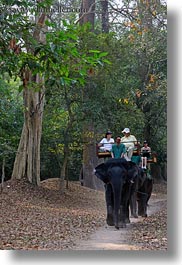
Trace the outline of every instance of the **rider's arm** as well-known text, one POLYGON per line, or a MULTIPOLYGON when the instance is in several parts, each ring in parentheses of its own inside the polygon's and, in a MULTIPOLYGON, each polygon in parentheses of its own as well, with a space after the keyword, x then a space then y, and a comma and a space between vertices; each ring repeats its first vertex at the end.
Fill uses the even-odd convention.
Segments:
POLYGON ((99 144, 98 142, 98 147, 104 146, 103 145, 104 141, 104 137, 100 142, 99 144))
POLYGON ((113 145, 112 148, 110 152, 111 152, 111 157, 114 158, 113 145))

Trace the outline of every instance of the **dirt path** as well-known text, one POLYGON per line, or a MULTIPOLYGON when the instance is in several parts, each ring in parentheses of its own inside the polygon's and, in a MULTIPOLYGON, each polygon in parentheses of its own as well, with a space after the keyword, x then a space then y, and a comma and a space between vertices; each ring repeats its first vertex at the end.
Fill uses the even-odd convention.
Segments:
MULTIPOLYGON (((134 223, 138 222, 142 220, 142 216, 138 218, 132 218, 130 219, 131 223, 127 225, 127 227, 123 229, 117 230, 113 227, 108 226, 107 224, 99 229, 93 234, 92 234, 88 240, 79 241, 74 249, 75 250, 139 250, 141 249, 130 242, 129 237, 129 233, 127 233, 131 230, 132 226, 132 223, 134 223)), ((160 210, 163 201, 166 200, 166 196, 162 197, 164 198, 159 198, 151 197, 150 201, 148 202, 150 203, 148 209, 148 216, 160 210)))

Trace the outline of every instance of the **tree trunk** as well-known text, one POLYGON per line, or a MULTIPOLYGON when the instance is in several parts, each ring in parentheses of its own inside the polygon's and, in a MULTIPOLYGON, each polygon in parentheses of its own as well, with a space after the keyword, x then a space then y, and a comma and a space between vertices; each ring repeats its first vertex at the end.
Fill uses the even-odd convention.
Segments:
POLYGON ((91 30, 93 31, 94 30, 94 26, 95 12, 94 13, 95 9, 95 0, 82 0, 81 7, 82 10, 84 10, 84 12, 80 14, 80 18, 79 20, 81 25, 85 23, 90 22, 91 26, 91 30))
MULTIPOLYGON (((140 30, 143 31, 148 31, 148 29, 151 33, 153 30, 153 18, 151 10, 151 6, 153 5, 154 0, 148 1, 150 0, 142 0, 144 1, 137 0, 137 4, 139 15, 139 17, 141 21, 140 30)), ((148 76, 150 73, 150 60, 147 55, 147 51, 148 47, 145 45, 146 41, 145 38, 145 34, 143 34, 143 36, 141 40, 143 43, 143 48, 138 55, 139 56, 138 60, 142 62, 141 63, 139 70, 140 76, 144 86, 144 88, 148 81, 148 76)))
POLYGON ((104 33, 108 33, 109 31, 109 20, 108 5, 108 0, 103 0, 102 2, 101 0, 102 15, 102 30, 104 33))
POLYGON ((67 168, 69 153, 69 149, 68 144, 69 143, 65 142, 64 147, 64 159, 63 164, 61 169, 60 178, 60 190, 61 194, 63 194, 65 190, 65 180, 67 172, 67 168))
MULTIPOLYGON (((91 120, 91 119, 87 121, 86 120, 83 130, 83 158, 82 175, 81 177, 82 181, 82 185, 93 189, 103 189, 103 185, 100 180, 95 177, 94 173, 94 169, 95 167, 98 163, 98 159, 96 156, 96 151, 94 135, 94 126, 91 120)), ((93 31, 94 30, 94 26, 95 12, 94 14, 95 6, 95 0, 82 0, 81 8, 88 11, 87 12, 80 15, 80 24, 90 22, 92 26, 91 30, 93 31)), ((88 84, 85 87, 83 93, 83 99, 86 103, 89 99, 89 95, 91 92, 91 81, 88 80, 88 84)), ((90 114, 88 109, 85 114, 86 117, 90 117, 90 114)))
POLYGON ((162 168, 162 173, 163 179, 167 181, 167 164, 165 161, 162 168))
POLYGON ((164 181, 167 181, 167 162, 161 162, 160 166, 161 168, 161 174, 164 181))
POLYGON ((2 173, 1 184, 1 193, 4 187, 5 173, 5 157, 3 157, 2 169, 2 173))
POLYGON ((161 173, 161 169, 160 165, 153 163, 155 164, 151 164, 151 174, 154 179, 154 182, 159 182, 163 181, 163 178, 161 173))
MULTIPOLYGON (((13 169, 12 178, 20 179, 25 177, 31 183, 38 185, 40 184, 40 146, 42 130, 42 121, 44 105, 44 89, 43 83, 41 89, 40 87, 40 92, 35 92, 30 88, 24 88, 24 103, 25 107, 24 122, 20 141, 13 169)), ((43 80, 37 74, 36 79, 36 84, 41 84, 43 80)))
MULTIPOLYGON (((24 88, 23 95, 25 112, 24 115, 24 123, 20 140, 18 149, 15 160, 12 174, 12 178, 20 179, 23 178, 27 178, 29 182, 39 186, 40 182, 40 147, 42 131, 42 121, 44 105, 44 89, 45 91, 44 82, 44 78, 37 74, 33 77, 30 68, 25 67, 22 73, 22 79, 24 88), (38 92, 35 92, 35 88, 38 88, 38 92)), ((35 29, 33 33, 33 38, 38 42, 45 43, 45 35, 41 30, 45 28, 45 24, 46 14, 42 13, 39 17, 35 17, 35 21, 36 25, 35 29)), ((27 48, 28 52, 35 52, 28 46, 27 48)))
POLYGON ((90 123, 91 124, 85 126, 84 131, 83 140, 84 144, 83 151, 83 162, 82 173, 83 177, 82 181, 82 185, 88 187, 92 189, 99 190, 104 190, 104 186, 102 181, 97 178, 94 174, 94 170, 95 168, 98 164, 98 159, 96 155, 96 149, 93 125, 90 123))
MULTIPOLYGON (((150 144, 151 134, 151 128, 150 121, 148 121, 147 118, 145 123, 143 135, 144 135, 144 140, 146 140, 149 144, 150 146, 151 142, 150 144)), ((144 113, 143 111, 144 115, 146 115, 145 111, 144 113)))

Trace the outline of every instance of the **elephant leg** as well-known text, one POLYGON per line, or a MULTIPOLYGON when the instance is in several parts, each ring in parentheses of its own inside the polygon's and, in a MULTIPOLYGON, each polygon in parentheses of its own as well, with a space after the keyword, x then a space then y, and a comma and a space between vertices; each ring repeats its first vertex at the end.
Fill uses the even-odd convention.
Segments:
POLYGON ((131 217, 136 218, 138 218, 137 207, 137 198, 138 182, 138 177, 136 177, 134 183, 132 184, 130 196, 129 203, 131 215, 131 217))
POLYGON ((128 194, 129 190, 125 187, 122 191, 120 204, 119 209, 119 221, 118 219, 119 228, 124 228, 126 227, 126 223, 130 223, 129 214, 129 199, 128 194))
POLYGON ((118 229, 121 227, 126 227, 125 221, 126 215, 126 207, 122 204, 121 199, 121 192, 122 190, 120 182, 119 185, 115 186, 114 193, 113 192, 114 198, 114 207, 111 209, 115 209, 113 211, 113 215, 111 216, 115 217, 113 219, 115 228, 118 229))
POLYGON ((124 211, 125 219, 125 223, 130 223, 129 212, 129 203, 130 205, 129 199, 126 204, 126 206, 124 211))
POLYGON ((141 216, 143 212, 143 202, 142 199, 143 201, 141 194, 138 194, 138 215, 141 216))
POLYGON ((124 205, 120 205, 119 212, 119 220, 118 224, 119 228, 117 229, 122 228, 126 228, 126 215, 125 206, 124 205))
POLYGON ((108 206, 107 207, 107 214, 106 223, 110 226, 114 226, 113 210, 113 207, 110 205, 108 206))
POLYGON ((119 225, 120 211, 119 213, 120 209, 116 208, 114 208, 114 225, 116 229, 119 229, 119 225))
POLYGON ((141 213, 140 215, 143 217, 147 217, 147 207, 146 198, 144 198, 143 202, 141 208, 142 206, 141 213))
POLYGON ((107 184, 105 187, 105 196, 106 202, 107 212, 106 223, 110 226, 114 226, 113 210, 113 193, 111 184, 107 184))
POLYGON ((138 205, 138 215, 143 217, 147 217, 147 196, 144 194, 143 194, 139 196, 138 205))
POLYGON ((148 194, 147 194, 145 195, 144 196, 144 215, 143 213, 142 217, 147 217, 147 206, 148 198, 148 194))
MULTIPOLYGON (((120 164, 111 166, 108 171, 108 175, 110 180, 110 183, 112 187, 113 195, 113 200, 114 204, 113 205, 114 221, 114 225, 116 229, 119 229, 119 212, 121 212, 121 216, 123 212, 122 210, 120 211, 120 205, 122 204, 122 200, 121 200, 123 192, 123 186, 125 185, 126 181, 126 174, 127 172, 124 166, 122 166, 120 162, 118 163, 120 164)), ((108 195, 107 197, 107 203, 113 202, 112 201, 108 195)), ((121 217, 122 220, 120 221, 124 222, 123 218, 121 217)))
POLYGON ((131 197, 130 202, 131 217, 136 218, 138 218, 137 209, 137 194, 138 193, 134 192, 131 197))
POLYGON ((119 184, 118 187, 115 188, 114 193, 114 224, 116 229, 119 229, 120 225, 119 227, 119 222, 122 223, 124 222, 123 213, 123 206, 121 206, 121 189, 119 188, 119 184))

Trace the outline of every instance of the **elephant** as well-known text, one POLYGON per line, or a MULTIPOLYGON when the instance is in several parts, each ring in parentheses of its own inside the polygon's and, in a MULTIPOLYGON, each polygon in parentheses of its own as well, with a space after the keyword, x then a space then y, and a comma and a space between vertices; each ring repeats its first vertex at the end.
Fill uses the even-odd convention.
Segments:
POLYGON ((126 222, 130 222, 129 217, 129 205, 131 194, 134 190, 132 187, 135 183, 137 179, 139 171, 138 170, 138 166, 134 163, 130 161, 127 161, 123 158, 111 158, 105 162, 99 165, 95 169, 95 175, 105 183, 105 196, 107 211, 107 216, 106 221, 108 225, 112 226, 114 225, 116 229, 122 228, 126 227, 126 222))
POLYGON ((138 216, 147 217, 147 208, 148 202, 151 196, 153 188, 153 178, 147 174, 147 173, 144 169, 140 168, 139 169, 139 173, 138 178, 135 184, 135 192, 132 193, 130 203, 131 212, 131 216, 137 218, 138 216))

